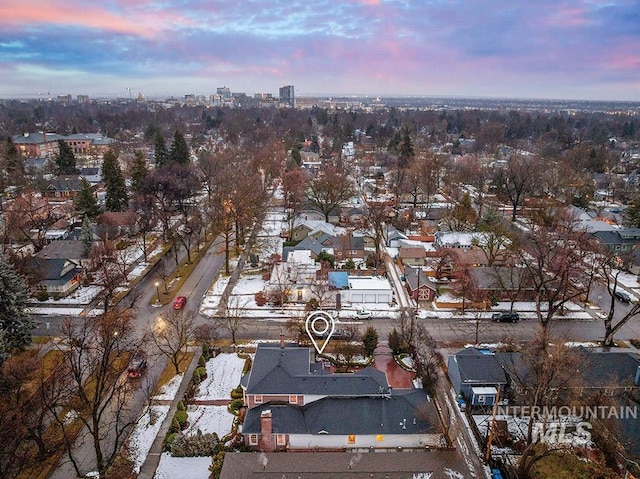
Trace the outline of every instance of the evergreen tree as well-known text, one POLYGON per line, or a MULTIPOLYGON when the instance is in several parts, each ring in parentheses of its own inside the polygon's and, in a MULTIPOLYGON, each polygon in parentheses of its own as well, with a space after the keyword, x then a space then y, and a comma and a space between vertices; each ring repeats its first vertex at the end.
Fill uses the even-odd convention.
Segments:
POLYGON ((157 128, 154 141, 155 143, 155 163, 157 168, 161 167, 167 163, 169 156, 164 138, 162 133, 160 129, 157 128))
POLYGON ((31 343, 31 332, 35 326, 34 322, 26 311, 28 296, 28 287, 25 281, 6 260, 4 256, 0 254, 0 330, 2 331, 3 341, 8 347, 22 349, 31 343))
POLYGON ((378 334, 376 330, 373 326, 369 326, 366 330, 363 336, 362 340, 364 349, 367 356, 372 356, 378 344, 378 334))
POLYGON ((6 160, 6 172, 8 176, 14 182, 18 179, 23 177, 24 173, 24 164, 19 151, 13 142, 10 136, 7 139, 5 150, 6 160))
POLYGON ((75 201, 75 207, 77 212, 80 213, 83 218, 93 219, 99 215, 99 209, 97 200, 89 183, 84 177, 82 180, 81 186, 75 201))
POLYGON ((104 156, 102 170, 106 190, 105 207, 107 211, 123 211, 127 209, 128 201, 126 187, 124 179, 118 160, 116 153, 109 149, 104 156))
POLYGON ((76 159, 72 149, 64 140, 58 140, 59 148, 59 152, 55 160, 56 166, 56 170, 58 175, 72 175, 77 173, 76 164, 76 159))
POLYGON ((623 212, 623 222, 624 226, 631 228, 636 228, 640 227, 640 194, 633 201, 623 212))
POLYGON ((186 141, 183 134, 176 130, 174 134, 174 138, 171 147, 170 151, 169 156, 170 161, 176 163, 180 164, 185 165, 189 164, 190 160, 190 151, 186 141))
POLYGON ((81 241, 83 242, 85 255, 89 253, 93 244, 93 229, 89 219, 86 215, 82 220, 81 235, 81 241))
POLYGON ((148 172, 145 158, 142 152, 137 149, 134 153, 134 157, 130 172, 131 178, 131 190, 136 193, 142 191, 148 175, 148 172))

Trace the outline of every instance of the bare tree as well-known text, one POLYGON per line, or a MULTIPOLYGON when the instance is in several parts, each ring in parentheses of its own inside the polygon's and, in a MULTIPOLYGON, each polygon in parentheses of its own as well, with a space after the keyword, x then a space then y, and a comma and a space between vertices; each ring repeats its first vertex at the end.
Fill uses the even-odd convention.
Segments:
POLYGON ((133 337, 130 312, 113 310, 96 317, 84 317, 79 322, 68 320, 61 326, 62 344, 67 344, 70 350, 65 356, 64 366, 67 373, 67 381, 64 388, 67 408, 49 408, 63 434, 68 456, 77 474, 81 475, 79 460, 74 445, 76 438, 73 432, 77 420, 81 423, 85 432, 80 438, 86 437, 91 441, 95 455, 95 468, 99 474, 100 478, 104 478, 107 470, 114 460, 130 426, 135 423, 136 418, 130 414, 127 404, 128 395, 131 387, 128 381, 123 380, 123 374, 127 369, 131 355, 141 347, 140 342, 133 337))
POLYGON ((620 318, 616 322, 615 317, 616 296, 615 293, 618 288, 618 279, 623 270, 617 269, 623 265, 623 260, 616 255, 604 253, 601 261, 600 266, 604 280, 605 280, 610 299, 610 303, 609 312, 603 322, 604 328, 604 336, 603 345, 607 347, 614 346, 614 338, 617 332, 627 323, 632 319, 637 317, 640 313, 640 302, 635 302, 629 310, 620 318))
POLYGON ((166 356, 173 366, 176 375, 180 373, 179 367, 181 362, 186 356, 188 352, 187 349, 189 345, 195 338, 196 319, 193 311, 184 310, 169 310, 167 314, 162 317, 158 317, 154 323, 149 325, 148 331, 148 335, 152 342, 162 355, 166 356))
POLYGON ((532 161, 525 157, 518 155, 514 155, 509 158, 507 166, 504 170, 500 170, 498 174, 498 190, 504 193, 512 206, 512 221, 516 220, 518 210, 521 206, 524 199, 531 189, 535 178, 534 174, 535 170, 532 166, 532 161))
POLYGON ((313 206, 324 215, 325 221, 329 221, 330 213, 354 195, 354 190, 352 182, 345 172, 334 167, 330 166, 322 173, 308 183, 307 198, 312 206, 313 206))
POLYGON ((239 332, 245 329, 246 325, 244 323, 245 312, 248 304, 248 300, 244 300, 236 296, 232 296, 227 302, 225 306, 225 316, 220 318, 220 326, 231 335, 232 344, 236 345, 236 337, 239 332))
MULTIPOLYGON (((532 411, 543 411, 555 405, 569 403, 571 393, 580 383, 575 371, 581 368, 584 359, 562 344, 555 342, 556 346, 550 346, 548 334, 542 328, 535 339, 520 353, 513 353, 504 359, 504 365, 513 383, 518 404, 529 406, 532 411)), ((523 439, 523 448, 518 467, 518 477, 529 478, 534 464, 546 457, 567 450, 565 444, 539 440, 540 428, 548 427, 550 422, 557 418, 548 417, 543 414, 531 414, 527 422, 527 429, 523 439)))
POLYGON ((565 210, 550 212, 543 223, 535 225, 531 232, 524 238, 522 246, 518 254, 518 259, 524 270, 524 276, 533 290, 535 295, 537 317, 544 330, 548 331, 550 321, 555 314, 563 309, 566 302, 579 296, 580 292, 571 288, 570 279, 579 275, 582 270, 585 257, 589 252, 588 233, 580 228, 574 217, 565 210))

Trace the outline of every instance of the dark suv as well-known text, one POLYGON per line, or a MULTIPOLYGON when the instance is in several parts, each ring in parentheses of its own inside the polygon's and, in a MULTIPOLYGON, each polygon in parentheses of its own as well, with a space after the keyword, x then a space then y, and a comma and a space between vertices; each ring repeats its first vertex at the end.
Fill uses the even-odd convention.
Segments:
POLYGON ((518 322, 520 318, 518 313, 512 313, 504 312, 502 313, 496 313, 492 314, 492 321, 497 322, 508 322, 513 323, 518 322))

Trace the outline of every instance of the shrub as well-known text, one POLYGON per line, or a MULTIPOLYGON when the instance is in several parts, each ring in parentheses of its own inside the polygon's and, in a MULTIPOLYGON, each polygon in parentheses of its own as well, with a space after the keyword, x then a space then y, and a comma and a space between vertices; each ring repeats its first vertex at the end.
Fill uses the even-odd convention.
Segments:
POLYGON ((191 382, 195 385, 199 384, 201 381, 199 368, 196 368, 193 373, 191 382))
POLYGON ((243 404, 244 404, 242 399, 234 399, 230 402, 229 407, 229 409, 234 412, 235 412, 243 406, 243 404))
POLYGON ((175 439, 175 437, 179 434, 176 432, 174 432, 167 435, 165 441, 165 451, 170 452, 171 452, 172 445, 175 439))
POLYGON ((317 299, 316 298, 312 298, 306 303, 305 310, 307 311, 311 311, 316 310, 319 308, 319 304, 317 299))
POLYGON ((204 380, 208 375, 207 371, 205 367, 200 367, 196 368, 196 372, 197 371, 199 376, 200 382, 204 380))
POLYGON ((60 300, 61 296, 60 293, 54 292, 51 296, 54 301, 56 301, 60 300))
POLYGON ((36 299, 39 301, 47 301, 49 298, 49 294, 46 289, 42 289, 38 291, 36 295, 36 299))
POLYGON ((177 404, 177 410, 180 411, 185 411, 186 409, 182 400, 179 400, 177 404))
POLYGON ((201 355, 198 361, 198 366, 204 368, 206 368, 206 360, 203 353, 203 355, 201 355))
POLYGON ((199 429, 196 434, 190 435, 186 435, 181 433, 177 435, 173 440, 171 448, 171 454, 175 457, 200 457, 213 456, 219 443, 219 439, 216 433, 211 433, 203 434, 199 429))
POLYGON ((257 306, 263 306, 267 303, 267 299, 265 293, 262 291, 258 291, 260 292, 255 293, 254 298, 257 306))
POLYGON ((388 333, 388 345, 392 350, 394 354, 399 354, 401 351, 401 340, 398 332, 395 327, 388 333))
POLYGON ((202 345, 202 355, 205 359, 205 362, 209 360, 212 357, 210 348, 208 343, 206 342, 205 341, 202 345))
POLYGON ((370 325, 366 330, 362 340, 365 353, 366 356, 372 356, 378 344, 378 336, 377 332, 375 328, 370 325))
POLYGON ((239 386, 232 390, 230 395, 232 399, 236 399, 243 398, 243 391, 241 386, 239 384, 239 386))
POLYGON ((225 455, 225 451, 221 451, 216 454, 211 465, 209 466, 209 470, 213 479, 219 479, 225 455))
POLYGON ((188 419, 188 415, 186 411, 177 411, 174 416, 174 418, 179 424, 180 430, 184 428, 184 427, 187 423, 188 419))
POLYGON ((180 424, 175 417, 172 420, 170 427, 168 431, 169 434, 179 432, 181 429, 180 424))

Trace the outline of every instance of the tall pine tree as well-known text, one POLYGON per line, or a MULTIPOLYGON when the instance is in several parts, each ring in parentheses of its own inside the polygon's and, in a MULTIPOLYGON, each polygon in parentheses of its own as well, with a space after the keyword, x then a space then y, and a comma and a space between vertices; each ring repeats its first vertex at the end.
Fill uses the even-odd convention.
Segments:
POLYGON ((131 180, 131 190, 134 194, 142 191, 145 184, 148 173, 146 162, 144 155, 141 151, 137 150, 134 153, 134 157, 131 168, 130 172, 131 180))
POLYGON ((106 188, 105 207, 107 211, 117 212, 127 210, 128 202, 126 187, 124 179, 118 160, 118 155, 112 150, 105 152, 102 168, 103 179, 106 188))
POLYGON ((35 325, 30 315, 26 313, 28 297, 28 287, 25 281, 7 261, 4 256, 0 254, 0 331, 1 329, 4 342, 8 347, 13 348, 23 349, 31 343, 31 333, 35 325))
POLYGON ((169 155, 165 141, 162 133, 159 128, 156 132, 154 141, 155 145, 155 163, 157 168, 160 168, 165 165, 168 161, 169 155))
POLYGON ((75 204, 76 211, 80 214, 83 219, 85 218, 94 219, 100 212, 96 197, 94 195, 92 187, 87 180, 83 177, 78 195, 76 195, 75 204))
POLYGON ((183 165, 188 165, 190 161, 190 151, 186 141, 183 134, 176 130, 174 134, 174 138, 171 147, 169 157, 171 162, 177 163, 183 165))
POLYGON ((64 140, 58 140, 59 148, 59 152, 55 159, 56 167, 56 171, 58 175, 72 175, 77 173, 76 163, 76 159, 72 149, 64 140))

